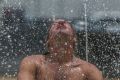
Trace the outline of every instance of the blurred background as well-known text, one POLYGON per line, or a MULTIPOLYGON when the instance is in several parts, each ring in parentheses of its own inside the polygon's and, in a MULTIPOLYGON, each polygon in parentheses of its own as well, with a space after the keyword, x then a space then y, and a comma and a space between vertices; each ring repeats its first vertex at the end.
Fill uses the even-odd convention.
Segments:
POLYGON ((120 78, 120 0, 28 0, 0 0, 0 74, 1 78, 0 80, 7 80, 11 78, 6 79, 8 78, 5 77, 16 77, 11 79, 12 80, 16 79, 17 74, 20 61, 26 56, 40 54, 46 55, 44 54, 48 51, 47 50, 45 46, 45 42, 47 31, 52 21, 55 19, 61 18, 69 21, 69 22, 73 27, 76 31, 77 36, 78 40, 78 44, 76 48, 75 55, 82 59, 92 63, 96 65, 101 71, 108 80, 113 80, 111 79, 119 80, 120 78))

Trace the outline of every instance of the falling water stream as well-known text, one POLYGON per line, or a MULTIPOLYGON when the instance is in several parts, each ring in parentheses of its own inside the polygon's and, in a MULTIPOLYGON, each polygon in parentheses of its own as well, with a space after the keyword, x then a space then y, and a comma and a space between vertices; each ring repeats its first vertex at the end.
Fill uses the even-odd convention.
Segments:
POLYGON ((86 61, 88 61, 88 53, 89 55, 88 46, 88 35, 87 22, 87 1, 89 0, 85 0, 84 6, 85 12, 84 16, 85 20, 85 31, 86 39, 85 37, 86 41, 86 61))

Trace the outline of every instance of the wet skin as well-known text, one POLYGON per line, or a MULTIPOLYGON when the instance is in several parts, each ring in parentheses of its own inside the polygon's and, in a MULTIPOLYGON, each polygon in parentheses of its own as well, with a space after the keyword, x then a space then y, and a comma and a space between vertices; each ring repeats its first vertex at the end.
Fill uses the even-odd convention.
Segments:
POLYGON ((48 43, 48 48, 49 54, 45 55, 36 55, 27 57, 23 59, 20 65, 19 71, 18 74, 18 80, 103 80, 101 72, 93 65, 87 62, 73 56, 74 50, 75 49, 76 37, 74 31, 68 22, 67 22, 63 20, 58 20, 54 22, 49 31, 47 45, 48 43))
POLYGON ((21 63, 20 69, 18 75, 18 80, 103 80, 102 76, 98 69, 93 65, 89 63, 79 59, 75 57, 74 57, 72 61, 62 64, 60 64, 50 61, 49 59, 42 55, 35 55, 37 56, 33 55, 35 56, 30 56, 25 58, 21 63))

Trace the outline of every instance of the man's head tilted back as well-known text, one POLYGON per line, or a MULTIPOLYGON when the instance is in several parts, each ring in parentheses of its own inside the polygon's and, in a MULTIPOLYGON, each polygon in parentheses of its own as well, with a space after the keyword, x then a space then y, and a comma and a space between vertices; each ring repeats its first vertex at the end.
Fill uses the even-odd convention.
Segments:
POLYGON ((69 51, 74 49, 76 41, 76 35, 73 29, 70 24, 66 21, 62 19, 57 19, 59 20, 55 20, 52 24, 49 30, 48 35, 48 41, 47 42, 49 50, 54 53, 62 53, 64 50, 64 53, 69 53, 69 51))

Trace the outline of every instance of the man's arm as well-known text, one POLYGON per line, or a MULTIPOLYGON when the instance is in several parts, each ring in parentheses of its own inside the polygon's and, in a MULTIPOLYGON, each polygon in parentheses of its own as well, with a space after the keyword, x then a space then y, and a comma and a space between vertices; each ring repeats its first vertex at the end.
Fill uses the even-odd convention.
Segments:
POLYGON ((25 57, 27 58, 23 59, 20 65, 19 72, 18 73, 17 80, 35 80, 35 76, 36 66, 34 62, 32 61, 30 57, 25 57))
POLYGON ((87 74, 87 79, 90 80, 104 80, 102 75, 102 71, 101 73, 97 68, 98 67, 93 66, 95 65, 89 64, 87 74))

